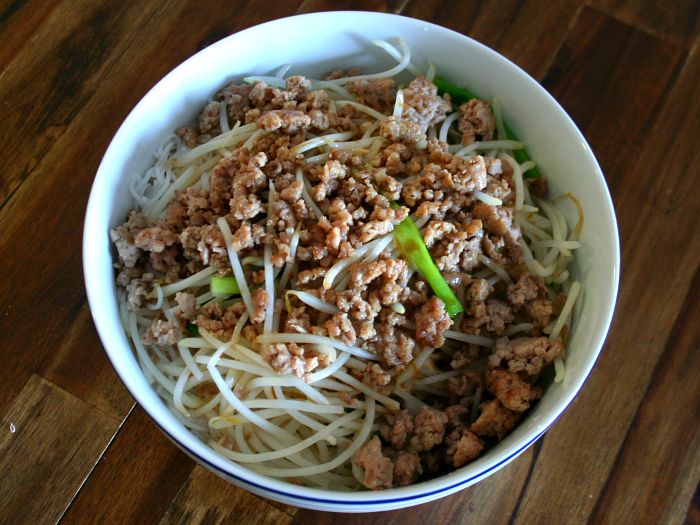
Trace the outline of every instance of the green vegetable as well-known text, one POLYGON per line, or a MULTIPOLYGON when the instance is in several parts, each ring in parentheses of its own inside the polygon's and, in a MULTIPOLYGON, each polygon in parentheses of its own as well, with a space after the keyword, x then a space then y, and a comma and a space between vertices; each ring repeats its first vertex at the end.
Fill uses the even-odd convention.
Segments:
MULTIPOLYGON (((467 90, 457 87, 441 78, 436 77, 433 82, 438 88, 439 94, 449 93, 454 103, 458 104, 462 104, 478 97, 467 90)), ((513 150, 513 156, 519 164, 532 160, 524 148, 517 150, 513 150)), ((542 176, 535 166, 522 175, 526 178, 537 178, 542 176)), ((506 138, 511 140, 519 141, 514 132, 504 123, 506 138)))
POLYGON ((212 276, 210 285, 211 291, 214 296, 227 296, 240 294, 240 290, 234 277, 226 277, 215 275, 212 276))
POLYGON ((406 260, 424 277, 437 297, 443 301, 447 313, 452 317, 465 310, 439 271, 425 245, 417 227, 409 216, 395 227, 393 233, 394 239, 406 260))
POLYGON ((197 326, 191 323, 188 323, 186 328, 188 332, 191 336, 195 337, 199 336, 199 332, 197 326))
POLYGON ((453 102, 457 104, 462 104, 470 100, 478 98, 477 96, 465 89, 457 87, 450 83, 439 77, 435 77, 433 82, 438 88, 439 94, 450 93, 453 102))

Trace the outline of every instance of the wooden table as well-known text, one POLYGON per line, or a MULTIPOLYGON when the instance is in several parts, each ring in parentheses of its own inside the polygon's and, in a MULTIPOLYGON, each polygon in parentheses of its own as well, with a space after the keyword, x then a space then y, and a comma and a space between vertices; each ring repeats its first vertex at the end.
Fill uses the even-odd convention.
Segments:
POLYGON ((699 49, 700 4, 695 0, 656 2, 651 0, 401 1, 214 1, 113 2, 106 0, 1 0, 0 7, 0 329, 2 349, 0 381, 0 523, 190 523, 361 524, 478 523, 700 523, 700 272, 700 182, 700 70, 699 49), (358 516, 311 512, 268 502, 217 479, 179 452, 134 404, 109 363, 94 330, 83 287, 81 259, 82 222, 89 189, 102 154, 125 115, 160 77, 198 50, 227 35, 260 22, 296 13, 341 8, 386 10, 435 22, 476 38, 512 59, 537 79, 560 101, 584 132, 603 167, 617 209, 623 252, 622 284, 613 326, 597 365, 576 400, 550 431, 516 461, 478 485, 433 503, 397 512, 358 516))

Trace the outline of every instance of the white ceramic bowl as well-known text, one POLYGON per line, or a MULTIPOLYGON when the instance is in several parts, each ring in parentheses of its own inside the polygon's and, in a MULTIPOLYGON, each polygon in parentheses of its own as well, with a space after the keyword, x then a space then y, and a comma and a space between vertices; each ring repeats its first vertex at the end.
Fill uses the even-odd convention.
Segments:
POLYGON ((386 510, 409 506, 446 496, 483 479, 511 461, 542 435, 571 401, 587 377, 602 346, 610 323, 618 288, 619 246, 615 215, 603 175, 585 139, 558 103, 526 73, 492 50, 456 32, 415 19, 384 14, 360 12, 336 12, 296 16, 256 26, 221 40, 181 64, 153 87, 128 116, 113 139, 101 163, 90 196, 85 223, 83 249, 85 278, 90 306, 100 337, 115 369, 135 399, 172 441, 207 469, 252 492, 291 505, 333 511, 360 512, 386 510), (127 175, 145 170, 153 161, 152 153, 158 140, 170 131, 194 119, 213 93, 228 81, 250 74, 266 74, 286 63, 294 64, 292 72, 318 77, 328 70, 360 64, 369 72, 384 70, 395 63, 369 42, 403 36, 414 54, 413 62, 422 69, 429 59, 441 75, 487 98, 497 96, 501 98, 507 122, 527 144, 531 155, 548 177, 553 193, 571 192, 580 199, 586 215, 574 271, 584 290, 574 315, 565 381, 550 386, 541 401, 502 442, 471 464, 433 480, 391 490, 348 493, 306 488, 262 476, 224 459, 186 430, 171 414, 144 378, 119 322, 108 230, 123 221, 134 203, 127 189, 127 175))

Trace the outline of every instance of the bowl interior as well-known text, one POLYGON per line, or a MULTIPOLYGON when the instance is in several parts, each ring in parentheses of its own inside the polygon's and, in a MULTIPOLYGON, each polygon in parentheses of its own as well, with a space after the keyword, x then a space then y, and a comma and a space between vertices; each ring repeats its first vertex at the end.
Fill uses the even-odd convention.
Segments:
MULTIPOLYGON (((248 488, 289 503, 306 506, 323 505, 309 502, 302 498, 326 499, 337 506, 361 504, 375 510, 416 503, 441 496, 474 482, 511 459, 551 424, 575 395, 588 374, 601 347, 609 325, 617 291, 619 260, 617 231, 613 209, 603 176, 586 142, 566 113, 535 81, 503 57, 472 40, 443 28, 414 19, 375 13, 339 12, 297 16, 272 22, 230 36, 190 58, 164 78, 138 104, 116 134, 103 159, 94 183, 86 217, 83 248, 86 284, 92 313, 103 343, 119 375, 132 394, 156 422, 175 442, 214 469, 236 479, 248 488), (391 39, 401 35, 412 50, 412 63, 424 71, 429 59, 436 67, 438 74, 486 98, 501 98, 505 119, 528 148, 543 173, 547 174, 553 195, 569 192, 579 197, 586 217, 581 236, 582 245, 572 271, 583 284, 583 294, 575 313, 567 359, 567 375, 563 383, 550 385, 541 401, 506 439, 474 463, 440 478, 400 489, 352 494, 303 488, 259 475, 223 459, 187 431, 167 409, 147 383, 119 323, 108 229, 122 222, 135 203, 127 190, 128 177, 149 167, 154 161, 152 151, 165 134, 193 120, 210 97, 225 83, 252 74, 268 74, 285 64, 292 64, 291 72, 318 78, 330 70, 362 64, 368 72, 382 71, 396 62, 370 43, 375 39, 391 39), (304 33, 305 39, 293 38, 304 33)), ((570 225, 576 220, 573 206, 569 208, 570 225)))

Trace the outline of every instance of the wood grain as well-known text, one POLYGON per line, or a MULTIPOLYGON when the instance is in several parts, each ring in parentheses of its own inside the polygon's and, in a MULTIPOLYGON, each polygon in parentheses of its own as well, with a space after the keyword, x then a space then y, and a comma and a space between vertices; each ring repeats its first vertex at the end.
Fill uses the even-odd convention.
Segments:
POLYGON ((665 40, 687 48, 691 47, 700 30, 700 3, 694 0, 676 0, 672 2, 659 2, 655 0, 589 0, 589 4, 603 12, 665 40))
POLYGON ((55 521, 69 504, 76 493, 109 442, 120 422, 101 412, 36 375, 33 375, 0 422, 0 470, 3 480, 0 484, 0 523, 35 522, 43 523, 55 521))
POLYGON ((173 524, 220 524, 235 523, 239 525, 261 525, 271 523, 282 525, 289 525, 297 509, 270 502, 245 491, 219 478, 202 467, 198 466, 193 469, 189 478, 163 517, 160 525, 173 524))
MULTIPOLYGON (((700 431, 695 423, 700 420, 700 322, 700 238, 697 229, 691 227, 682 232, 688 235, 686 248, 680 243, 676 248, 688 254, 678 262, 696 270, 688 288, 643 399, 592 517, 593 522, 615 523, 624 518, 642 520, 658 523, 671 523, 684 515, 700 479, 700 431), (623 483, 634 499, 621 498, 623 483), (644 509, 644 514, 639 514, 637 509, 644 509), (668 407, 679 407, 675 411, 668 407)), ((656 139, 655 148, 646 148, 639 164, 656 170, 651 174, 659 180, 653 189, 659 193, 653 204, 670 228, 672 222, 682 222, 685 212, 697 212, 700 194, 694 187, 681 185, 681 173, 700 175, 700 153, 691 144, 676 140, 678 135, 691 134, 700 127, 700 100, 694 94, 700 84, 700 62, 692 55, 662 110, 662 117, 652 134, 656 139)), ((652 264, 645 264, 646 269, 651 270, 652 264)))
POLYGON ((88 518, 92 524, 143 523, 156 523, 166 511, 194 467, 194 463, 168 440, 138 406, 128 417, 108 449, 61 520, 62 524, 84 523, 88 518))
POLYGON ((568 31, 576 18, 579 7, 577 3, 569 0, 558 0, 547 2, 532 0, 501 0, 486 2, 475 0, 464 2, 412 2, 405 11, 406 15, 430 21, 467 35, 495 49, 513 61, 537 79, 542 78, 568 31))
POLYGON ((685 515, 700 477, 700 430, 693 423, 700 420, 700 356, 700 325, 691 321, 700 318, 700 273, 698 270, 688 291, 681 312, 673 326, 672 334, 664 349, 664 357, 659 362, 646 393, 613 468, 590 519, 594 523, 620 523, 626 519, 636 523, 674 523, 685 515), (676 412, 670 412, 667 407, 683 407, 676 412))
POLYGON ((281 2, 166 0, 159 3, 50 0, 0 0, 0 276, 0 333, 4 334, 3 365, 0 369, 0 522, 54 523, 62 514, 63 523, 344 523, 416 525, 420 523, 683 523, 700 524, 700 429, 698 271, 700 264, 700 233, 695 223, 700 211, 700 159, 696 142, 700 121, 700 22, 698 1, 608 0, 379 1, 313 0, 281 2), (233 32, 255 24, 295 13, 337 9, 362 9, 396 12, 444 25, 495 48, 544 83, 579 124, 601 162, 616 204, 623 251, 622 283, 616 316, 603 353, 579 396, 546 436, 513 463, 475 486, 438 501, 410 509, 367 515, 340 515, 294 509, 250 495, 197 467, 165 438, 125 391, 100 346, 86 306, 80 256, 83 213, 92 178, 107 144, 130 109, 159 78, 196 51, 233 32))
POLYGON ((640 155, 651 128, 660 115, 660 107, 685 57, 682 50, 589 8, 583 8, 543 80, 543 84, 559 101, 582 130, 600 162, 614 196, 620 194, 617 186, 629 172, 629 164, 640 155))
POLYGON ((0 72, 4 69, 7 64, 19 50, 23 48, 36 30, 42 23, 58 2, 54 0, 43 0, 30 3, 19 0, 6 0, 0 3, 0 32, 3 36, 3 44, 0 48, 0 72))
POLYGON ((396 14, 401 14, 410 0, 365 0, 361 1, 351 0, 345 0, 341 1, 333 0, 304 0, 297 10, 298 14, 322 11, 341 10, 359 10, 389 12, 396 14))
POLYGON ((42 24, 35 38, 31 39, 4 71, 0 99, 13 102, 0 106, 0 119, 4 125, 3 142, 5 146, 0 153, 0 162, 14 169, 4 170, 0 179, 0 206, 5 204, 8 198, 32 171, 94 93, 109 70, 109 57, 118 56, 119 49, 131 45, 130 41, 122 41, 116 36, 127 27, 143 28, 153 14, 153 10, 138 8, 128 9, 128 3, 119 3, 119 9, 88 1, 61 3, 42 24), (37 100, 26 87, 30 86, 45 95, 37 100))

